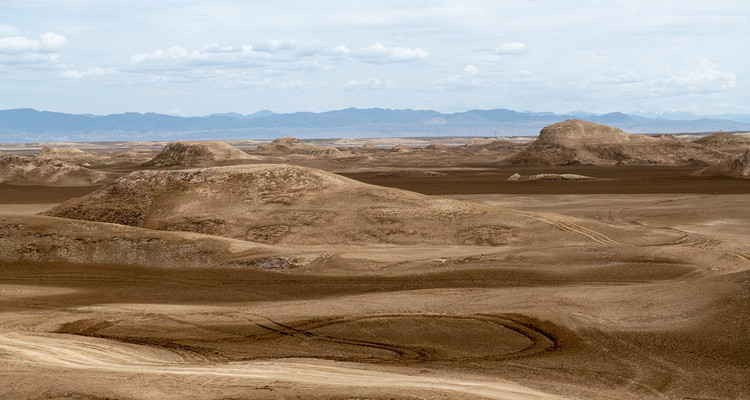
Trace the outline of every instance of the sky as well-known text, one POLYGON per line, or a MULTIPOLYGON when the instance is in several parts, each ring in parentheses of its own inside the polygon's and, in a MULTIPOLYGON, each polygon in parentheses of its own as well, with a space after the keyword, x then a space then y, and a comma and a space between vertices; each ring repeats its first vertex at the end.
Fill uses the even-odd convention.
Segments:
POLYGON ((280 113, 358 108, 429 109, 445 112, 503 108, 521 111, 648 112, 683 111, 700 115, 750 112, 750 0, 662 0, 476 1, 404 0, 319 1, 287 0, 264 1, 116 0, 0 0, 0 109, 25 108, 83 114, 107 114, 129 112, 152 112, 189 116, 229 112, 247 114, 266 109, 280 113))

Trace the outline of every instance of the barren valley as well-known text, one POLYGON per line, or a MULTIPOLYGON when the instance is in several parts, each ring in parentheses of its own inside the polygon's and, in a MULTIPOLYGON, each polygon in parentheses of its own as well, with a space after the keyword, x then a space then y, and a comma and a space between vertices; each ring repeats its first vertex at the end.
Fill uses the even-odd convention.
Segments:
POLYGON ((633 135, 605 126, 572 119, 543 129, 538 138, 301 141, 293 138, 265 141, 90 144, 56 144, 41 150, 6 146, 0 157, 0 398, 47 399, 725 399, 750 397, 750 165, 750 134, 722 134, 700 137, 633 135))

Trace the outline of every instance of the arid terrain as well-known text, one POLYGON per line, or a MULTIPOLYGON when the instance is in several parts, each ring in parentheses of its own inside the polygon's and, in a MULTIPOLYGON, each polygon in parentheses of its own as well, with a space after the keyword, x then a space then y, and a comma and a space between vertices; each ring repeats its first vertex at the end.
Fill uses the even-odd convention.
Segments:
POLYGON ((268 141, 84 144, 63 143, 3 147, 0 157, 0 398, 56 399, 750 399, 750 140, 750 135, 718 133, 712 136, 634 135, 600 125, 571 120, 545 128, 538 138, 396 139, 301 141, 291 138, 268 141))

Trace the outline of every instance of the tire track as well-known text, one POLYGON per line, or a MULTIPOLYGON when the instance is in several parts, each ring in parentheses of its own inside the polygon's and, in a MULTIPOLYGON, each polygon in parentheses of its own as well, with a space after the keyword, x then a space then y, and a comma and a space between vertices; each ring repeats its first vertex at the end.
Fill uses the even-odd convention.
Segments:
POLYGON ((551 225, 563 231, 570 232, 578 235, 595 244, 604 245, 618 245, 622 243, 610 238, 604 234, 578 224, 549 216, 545 216, 537 214, 525 213, 521 213, 522 215, 551 225))
POLYGON ((274 321, 259 315, 271 324, 262 324, 252 321, 258 326, 273 333, 252 336, 247 339, 256 340, 273 339, 274 335, 291 336, 297 336, 327 342, 390 351, 396 354, 401 361, 412 361, 419 362, 436 361, 503 360, 528 356, 552 350, 557 346, 556 340, 546 333, 520 320, 503 315, 480 314, 474 315, 455 315, 414 313, 402 314, 376 314, 354 315, 315 321, 307 321, 285 324, 274 321), (522 335, 529 340, 530 345, 518 351, 487 356, 467 357, 442 357, 433 349, 414 346, 404 346, 391 343, 360 340, 349 338, 316 334, 315 329, 370 319, 391 318, 405 318, 426 317, 444 319, 451 319, 470 320, 486 322, 522 335))
POLYGON ((189 362, 177 362, 164 359, 164 352, 156 351, 96 338, 86 338, 56 334, 30 334, 23 332, 0 332, 0 358, 5 366, 31 371, 35 368, 48 368, 52 367, 113 373, 158 376, 168 375, 217 380, 228 380, 230 384, 237 379, 265 382, 284 382, 322 387, 342 387, 383 388, 395 393, 402 389, 461 394, 478 398, 531 400, 536 399, 553 400, 561 397, 540 392, 511 382, 462 380, 441 377, 415 376, 355 367, 350 364, 324 363, 306 363, 275 361, 228 363, 213 363, 209 365, 195 365, 189 362))

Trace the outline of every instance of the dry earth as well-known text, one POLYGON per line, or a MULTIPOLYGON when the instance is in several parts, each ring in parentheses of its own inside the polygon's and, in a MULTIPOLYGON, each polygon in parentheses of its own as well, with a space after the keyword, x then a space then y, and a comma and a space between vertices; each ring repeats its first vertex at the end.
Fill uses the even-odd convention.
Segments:
POLYGON ((465 146, 413 148, 398 153, 380 139, 376 148, 349 148, 346 156, 275 153, 243 161, 250 165, 172 170, 119 169, 120 178, 103 186, 66 186, 0 184, 0 398, 61 399, 477 399, 709 399, 750 397, 750 240, 750 179, 694 175, 698 167, 688 165, 527 167, 502 164, 525 145, 496 139, 465 146), (515 172, 523 176, 546 174, 591 176, 597 180, 507 180, 515 172))

